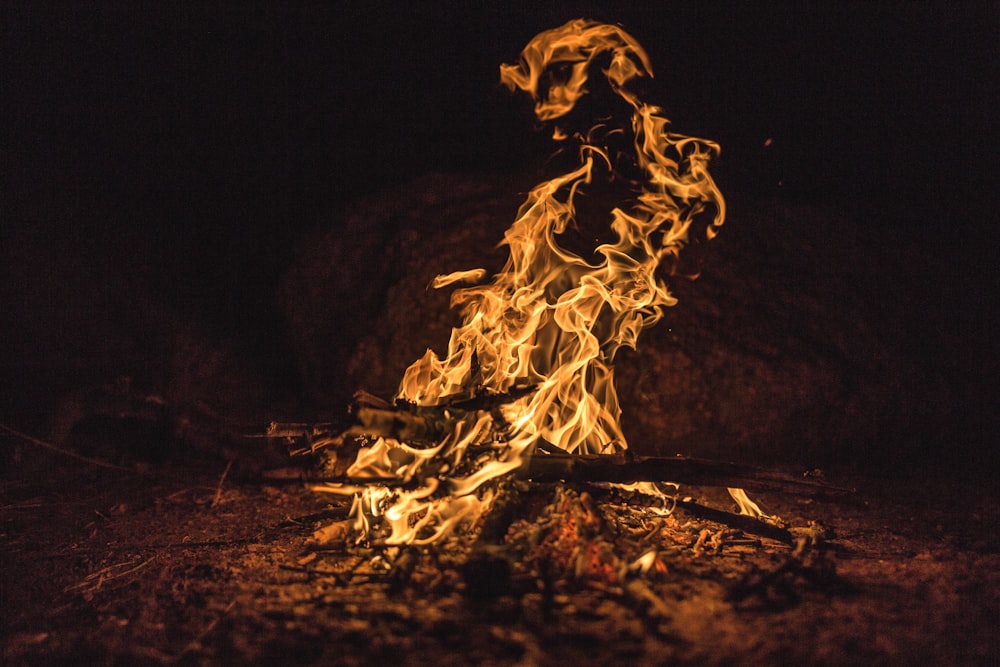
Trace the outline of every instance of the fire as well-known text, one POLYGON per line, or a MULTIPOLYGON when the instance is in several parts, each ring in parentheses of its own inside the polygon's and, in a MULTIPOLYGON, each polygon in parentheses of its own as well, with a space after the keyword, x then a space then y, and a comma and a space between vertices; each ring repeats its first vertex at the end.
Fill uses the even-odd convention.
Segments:
POLYGON ((461 314, 463 324, 453 330, 444 357, 430 350, 406 370, 394 401, 408 416, 399 423, 378 426, 380 411, 362 409, 358 416, 363 425, 343 436, 360 439, 361 448, 346 474, 352 479, 370 481, 362 486, 324 485, 321 490, 356 494, 351 516, 361 539, 379 537, 387 544, 427 544, 475 522, 492 503, 502 481, 531 457, 555 448, 577 454, 609 454, 626 450, 612 363, 620 347, 635 347, 640 331, 660 321, 664 308, 677 303, 657 270, 674 262, 696 228, 713 237, 725 216, 724 201, 708 170, 709 160, 720 151, 715 143, 674 133, 659 108, 642 102, 632 88, 639 79, 653 75, 647 53, 621 28, 580 19, 537 35, 524 49, 518 64, 501 66, 501 82, 531 95, 538 120, 556 123, 567 117, 592 86, 605 85, 631 109, 630 125, 616 128, 605 123, 586 132, 555 126, 554 138, 579 144, 579 166, 532 189, 503 238, 510 254, 503 269, 489 278, 482 268, 438 276, 433 287, 467 283, 453 293, 452 304, 461 314), (565 248, 559 237, 576 221, 575 197, 597 178, 613 175, 621 159, 601 138, 631 136, 631 172, 640 174, 632 206, 609 211, 609 224, 616 240, 594 248, 591 261, 565 248))

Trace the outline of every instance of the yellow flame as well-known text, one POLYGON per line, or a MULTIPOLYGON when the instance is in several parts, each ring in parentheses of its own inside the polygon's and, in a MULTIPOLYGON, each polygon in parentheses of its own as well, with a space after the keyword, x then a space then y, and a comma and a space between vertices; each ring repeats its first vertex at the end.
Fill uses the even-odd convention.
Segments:
POLYGON ((560 117, 569 112, 586 92, 585 86, 590 66, 599 55, 610 54, 610 65, 604 73, 615 91, 634 104, 635 100, 625 89, 626 84, 634 78, 652 74, 652 68, 644 49, 629 35, 619 27, 578 18, 558 28, 543 32, 532 39, 522 52, 519 65, 501 65, 501 81, 511 89, 517 88, 530 94, 535 101, 535 116, 544 121, 560 117), (543 90, 542 77, 558 66, 568 67, 569 73, 566 82, 556 82, 543 90))
POLYGON ((531 94, 540 121, 564 117, 587 92, 588 75, 598 58, 608 66, 602 71, 611 89, 632 107, 633 162, 644 178, 633 207, 609 211, 609 223, 616 240, 594 248, 593 263, 561 246, 559 236, 575 221, 574 197, 594 179, 596 168, 612 165, 606 148, 579 133, 581 164, 570 172, 537 185, 529 194, 503 239, 510 252, 505 267, 487 282, 482 268, 437 277, 435 288, 461 282, 481 282, 455 291, 451 303, 461 313, 463 324, 453 330, 445 356, 429 350, 406 370, 395 399, 417 406, 445 406, 450 398, 478 391, 504 393, 531 384, 538 389, 492 410, 452 411, 453 431, 436 444, 424 448, 389 438, 379 438, 362 449, 349 475, 397 485, 390 491, 384 486, 367 487, 355 503, 355 527, 368 535, 377 517, 388 524, 387 544, 426 543, 476 520, 492 501, 495 489, 490 482, 514 470, 543 443, 575 454, 616 453, 627 447, 620 425, 620 411, 611 364, 621 346, 634 347, 640 331, 660 320, 663 308, 676 303, 656 269, 673 260, 687 243, 695 220, 706 217, 707 237, 712 238, 725 217, 724 201, 706 166, 719 149, 715 143, 670 132, 660 109, 643 103, 629 89, 630 81, 653 73, 644 49, 621 28, 580 19, 537 35, 522 52, 519 64, 501 66, 501 82, 531 94))

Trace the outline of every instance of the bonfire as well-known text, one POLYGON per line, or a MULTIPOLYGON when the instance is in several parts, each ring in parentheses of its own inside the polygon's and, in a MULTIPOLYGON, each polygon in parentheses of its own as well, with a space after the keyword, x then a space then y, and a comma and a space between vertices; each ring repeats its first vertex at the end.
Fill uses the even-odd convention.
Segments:
MULTIPOLYGON (((648 56, 636 40, 619 27, 580 19, 537 35, 522 51, 518 64, 500 66, 500 80, 511 90, 531 95, 535 115, 576 159, 571 169, 533 187, 501 241, 509 253, 503 269, 491 276, 483 268, 468 268, 436 277, 433 288, 455 287, 451 300, 463 323, 453 330, 444 355, 430 349, 407 369, 392 402, 359 393, 355 414, 358 424, 343 434, 313 439, 310 449, 326 451, 331 480, 314 486, 319 491, 354 495, 351 524, 357 540, 388 545, 427 544, 478 525, 510 480, 529 468, 536 472, 557 460, 556 471, 576 470, 580 461, 628 463, 629 456, 614 379, 614 360, 621 347, 635 347, 641 332, 664 318, 664 309, 677 303, 666 282, 685 247, 696 238, 712 239, 724 222, 726 204, 707 167, 720 148, 716 143, 675 133, 660 108, 641 99, 636 85, 654 75, 648 56), (560 240, 576 223, 576 201, 595 182, 612 182, 629 194, 629 204, 607 211, 607 224, 614 240, 578 254, 560 240), (628 113, 626 118, 604 116, 582 127, 578 108, 590 91, 601 89, 628 113)), ((625 488, 660 500, 652 505, 665 513, 674 508, 677 484, 656 477, 648 472, 607 482, 630 482, 625 488)), ((742 490, 731 488, 742 513, 761 518, 762 513, 742 490)))

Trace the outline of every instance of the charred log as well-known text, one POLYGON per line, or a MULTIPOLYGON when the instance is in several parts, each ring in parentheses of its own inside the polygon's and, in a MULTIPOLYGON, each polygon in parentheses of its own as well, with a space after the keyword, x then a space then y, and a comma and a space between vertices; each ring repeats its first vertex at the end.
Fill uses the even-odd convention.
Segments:
MULTIPOLYGON (((689 485, 742 488, 755 491, 772 491, 795 494, 830 495, 849 493, 853 490, 835 486, 812 477, 798 476, 775 470, 736 463, 690 457, 646 457, 622 455, 580 455, 547 451, 533 455, 517 473, 516 477, 538 483, 563 481, 577 483, 621 483, 670 481, 689 485)), ((269 481, 299 481, 310 484, 333 483, 363 484, 368 483, 392 484, 393 480, 384 478, 372 479, 349 475, 348 470, 365 441, 352 429, 342 436, 333 435, 330 424, 272 424, 268 431, 268 437, 285 437, 292 452, 314 451, 322 448, 327 462, 321 474, 298 469, 281 469, 264 473, 269 481)), ((374 411, 369 423, 379 427, 377 434, 398 434, 405 431, 428 433, 435 421, 430 417, 393 411, 374 411)))

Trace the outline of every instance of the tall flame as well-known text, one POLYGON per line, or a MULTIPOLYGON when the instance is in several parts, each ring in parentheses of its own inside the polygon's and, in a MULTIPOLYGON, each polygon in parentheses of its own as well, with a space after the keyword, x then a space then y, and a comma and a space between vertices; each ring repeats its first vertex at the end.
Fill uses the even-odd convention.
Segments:
POLYGON ((576 219, 575 196, 604 169, 613 170, 609 149, 591 138, 598 132, 570 134, 556 127, 555 137, 579 141, 580 166, 533 188, 503 238, 510 254, 503 269, 485 283, 486 271, 479 269, 438 276, 433 285, 438 288, 461 282, 481 282, 455 290, 451 303, 461 314, 463 324, 453 330, 444 358, 430 350, 406 370, 395 400, 415 408, 453 405, 456 398, 476 394, 520 396, 489 409, 445 409, 449 431, 419 443, 386 436, 368 438, 347 475, 386 483, 356 488, 329 486, 325 490, 358 492, 353 512, 355 525, 364 537, 373 535, 377 520, 387 544, 424 543, 439 539, 460 525, 475 521, 494 499, 498 480, 522 465, 528 456, 551 447, 579 454, 614 453, 628 448, 619 423, 621 412, 613 380, 612 362, 621 346, 635 347, 639 331, 656 323, 676 301, 656 270, 664 263, 674 261, 689 239, 695 220, 703 221, 711 239, 726 215, 723 199, 706 167, 719 148, 715 143, 670 132, 660 109, 642 102, 630 88, 632 82, 653 72, 643 47, 620 28, 581 19, 539 34, 523 49, 519 64, 501 66, 501 82, 532 95, 536 117, 549 122, 566 116, 587 92, 588 79, 598 65, 612 91, 631 106, 632 162, 641 176, 636 202, 627 210, 610 210, 610 228, 617 240, 594 248, 595 264, 561 246, 559 238, 576 219))

